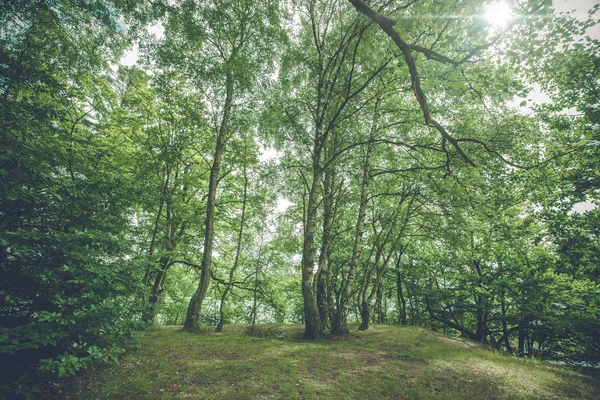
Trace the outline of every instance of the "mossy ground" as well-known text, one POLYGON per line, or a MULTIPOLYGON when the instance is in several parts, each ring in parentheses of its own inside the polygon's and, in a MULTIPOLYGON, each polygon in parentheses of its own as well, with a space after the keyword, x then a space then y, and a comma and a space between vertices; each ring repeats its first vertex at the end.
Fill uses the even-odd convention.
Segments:
POLYGON ((314 342, 299 341, 302 328, 298 326, 284 327, 285 338, 258 338, 242 335, 243 327, 226 325, 222 334, 196 334, 183 332, 176 328, 158 328, 142 332, 138 348, 131 351, 114 364, 97 366, 73 378, 55 383, 48 393, 52 397, 73 399, 340 399, 600 399, 600 381, 576 372, 534 360, 522 359, 497 353, 480 344, 419 328, 375 325, 365 332, 352 332, 346 337, 314 342))

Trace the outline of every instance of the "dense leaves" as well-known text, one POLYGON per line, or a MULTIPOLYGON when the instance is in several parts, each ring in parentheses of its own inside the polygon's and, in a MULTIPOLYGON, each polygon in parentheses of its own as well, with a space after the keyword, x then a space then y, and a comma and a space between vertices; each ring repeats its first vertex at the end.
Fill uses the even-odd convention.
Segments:
POLYGON ((31 394, 37 388, 28 381, 33 378, 30 366, 41 360, 39 371, 70 375, 95 360, 115 359, 131 336, 131 316, 135 311, 132 300, 139 287, 139 265, 126 259, 130 250, 129 223, 130 212, 137 188, 128 167, 132 160, 126 139, 111 123, 116 98, 106 66, 126 43, 115 21, 117 14, 108 5, 63 4, 53 5, 43 2, 25 2, 3 13, 1 50, 2 58, 1 142, 0 167, 1 180, 0 201, 1 214, 0 257, 3 277, 0 288, 1 346, 3 371, 2 389, 31 394))

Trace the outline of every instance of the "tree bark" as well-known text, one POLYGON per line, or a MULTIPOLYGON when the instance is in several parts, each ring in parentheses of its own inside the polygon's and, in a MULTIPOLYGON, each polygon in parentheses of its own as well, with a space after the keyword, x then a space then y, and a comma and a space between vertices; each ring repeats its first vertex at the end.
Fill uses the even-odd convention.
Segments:
POLYGON ((397 270, 396 271, 396 280, 397 298, 397 302, 399 310, 399 318, 398 323, 402 325, 406 325, 407 323, 406 300, 403 293, 402 282, 402 275, 399 269, 400 265, 400 258, 398 258, 396 266, 397 270))
POLYGON ((381 280, 377 286, 376 295, 376 299, 375 304, 377 312, 377 318, 376 323, 380 324, 384 323, 384 315, 382 302, 383 292, 383 282, 382 283, 381 280))
MULTIPOLYGON (((372 271, 373 270, 369 271, 368 280, 364 283, 366 284, 365 289, 363 292, 361 306, 361 324, 358 330, 361 331, 367 330, 369 327, 371 310, 370 312, 370 305, 376 293, 378 288, 381 284, 383 277, 387 268, 387 264, 391 256, 392 252, 390 252, 383 262, 380 268, 378 265, 378 260, 375 265, 376 275, 376 279, 371 289, 369 296, 365 297, 366 293, 366 289, 368 285, 372 271)), ((376 256, 376 260, 380 259, 376 256)))
POLYGON ((369 326, 370 318, 370 306, 367 300, 363 300, 361 303, 360 313, 361 317, 361 323, 358 329, 358 331, 364 331, 368 330, 369 326))
POLYGON ((501 297, 501 302, 502 324, 502 328, 503 334, 502 338, 497 342, 503 343, 507 351, 511 354, 513 354, 513 350, 509 339, 510 333, 507 326, 506 316, 505 294, 502 290, 501 297))
POLYGON ((518 353, 517 353, 519 357, 524 357, 525 355, 525 347, 527 323, 525 320, 523 320, 519 322, 518 329, 518 353))
POLYGON ((329 328, 330 322, 329 314, 330 300, 328 297, 330 280, 329 273, 329 258, 331 254, 331 233, 334 217, 333 185, 334 177, 333 167, 325 173, 324 186, 324 194, 323 203, 324 207, 323 218, 323 223, 322 242, 319 257, 317 273, 315 279, 317 283, 316 291, 320 318, 324 329, 329 328))
POLYGON ((247 198, 247 193, 248 183, 246 161, 246 139, 244 136, 244 155, 243 176, 244 182, 241 217, 237 243, 236 252, 234 263, 230 271, 228 283, 222 294, 219 309, 219 321, 215 330, 215 332, 222 332, 225 317, 224 312, 224 306, 227 296, 231 290, 234 280, 234 276, 239 264, 239 258, 241 253, 242 239, 245 222, 245 218, 247 198))
POLYGON ((252 319, 251 332, 254 333, 255 331, 257 312, 257 300, 258 282, 259 266, 258 262, 261 260, 257 260, 256 268, 255 273, 255 277, 253 291, 253 300, 252 315, 252 319))
POLYGON ((144 312, 142 316, 142 320, 147 323, 154 320, 156 315, 156 305, 164 288, 164 283, 169 265, 170 259, 169 257, 161 257, 160 262, 160 268, 156 275, 149 299, 148 300, 148 309, 144 312))
POLYGON ((352 256, 345 283, 341 293, 339 303, 332 322, 331 333, 338 335, 345 335, 349 333, 347 321, 348 306, 355 277, 360 258, 362 246, 362 239, 364 232, 364 223, 369 192, 370 171, 371 165, 370 165, 373 148, 372 140, 375 135, 376 129, 377 111, 379 103, 379 97, 375 107, 375 113, 371 127, 363 171, 360 201, 356 225, 352 256))
MULTIPOLYGON (((146 270, 142 282, 144 286, 148 285, 152 269, 153 261, 154 254, 159 227, 159 224, 167 193, 168 188, 170 181, 170 168, 167 168, 164 186, 162 187, 161 192, 159 198, 159 206, 154 223, 153 232, 152 231, 151 241, 147 257, 148 261, 146 266, 146 270)), ((142 298, 145 303, 146 300, 145 291, 142 298)))
POLYGON ((212 253, 214 237, 214 213, 216 197, 223 154, 229 131, 228 129, 233 98, 234 81, 232 71, 228 71, 226 79, 226 97, 224 107, 224 111, 217 139, 213 162, 210 173, 205 225, 204 234, 204 242, 199 284, 197 289, 190 301, 184 325, 184 329, 189 330, 195 330, 199 329, 199 317, 201 312, 202 304, 208 290, 210 281, 212 262, 212 253))
MULTIPOLYGON (((323 325, 319 314, 314 277, 315 259, 315 233, 317 224, 316 220, 323 170, 348 148, 342 150, 332 155, 322 164, 322 151, 327 148, 327 144, 331 135, 341 121, 360 110, 356 109, 347 114, 343 113, 356 97, 366 89, 379 73, 385 69, 389 62, 387 61, 365 79, 357 88, 354 84, 356 73, 342 74, 342 66, 349 64, 354 72, 356 50, 368 25, 355 22, 348 32, 341 32, 341 39, 336 35, 332 43, 337 43, 329 55, 325 55, 325 50, 329 51, 329 46, 325 46, 326 38, 331 32, 331 23, 334 13, 318 16, 313 3, 308 6, 308 11, 313 33, 313 40, 318 57, 318 79, 316 90, 316 104, 312 113, 315 123, 312 154, 313 178, 307 204, 302 257, 302 290, 304 301, 305 332, 304 336, 307 340, 317 338, 323 335, 323 325), (324 32, 319 26, 323 20, 324 32)), ((361 108, 370 100, 366 100, 361 108)))
POLYGON ((326 276, 329 271, 322 270, 317 279, 317 287, 316 291, 317 295, 317 304, 322 325, 324 330, 328 329, 330 324, 328 308, 327 289, 327 281, 326 276))
MULTIPOLYGON (((166 254, 160 257, 159 264, 160 268, 157 272, 148 302, 148 307, 142 315, 142 320, 145 322, 153 321, 156 315, 156 306, 159 300, 160 296, 164 289, 164 283, 168 270, 171 265, 173 254, 186 230, 186 222, 173 217, 172 211, 172 199, 166 195, 165 189, 166 227, 165 240, 166 244, 165 248, 166 254)), ((150 273, 150 269, 146 278, 149 281, 150 273)), ((154 250, 154 243, 153 246, 152 251, 154 250)))
MULTIPOLYGON (((302 291, 304 303, 304 310, 305 326, 304 339, 317 339, 323 335, 323 326, 320 318, 316 295, 313 282, 314 278, 314 269, 316 248, 314 244, 317 221, 317 215, 318 199, 321 185, 322 173, 321 167, 319 164, 321 150, 316 139, 315 146, 313 166, 313 179, 307 205, 307 220, 305 226, 303 238, 302 269, 302 291)), ((316 135, 317 139, 321 136, 316 135)))

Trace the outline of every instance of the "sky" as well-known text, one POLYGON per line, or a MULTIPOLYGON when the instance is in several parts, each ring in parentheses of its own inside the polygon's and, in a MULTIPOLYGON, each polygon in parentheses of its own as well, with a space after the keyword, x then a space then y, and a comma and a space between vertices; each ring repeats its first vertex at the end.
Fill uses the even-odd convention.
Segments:
MULTIPOLYGON (((574 16, 581 20, 585 20, 588 18, 587 11, 593 8, 600 0, 554 0, 553 5, 554 9, 559 12, 565 12, 569 11, 574 10, 574 16)), ((600 24, 594 27, 588 31, 588 35, 596 39, 600 39, 600 24)), ((600 13, 595 14, 595 18, 600 18, 600 13)))

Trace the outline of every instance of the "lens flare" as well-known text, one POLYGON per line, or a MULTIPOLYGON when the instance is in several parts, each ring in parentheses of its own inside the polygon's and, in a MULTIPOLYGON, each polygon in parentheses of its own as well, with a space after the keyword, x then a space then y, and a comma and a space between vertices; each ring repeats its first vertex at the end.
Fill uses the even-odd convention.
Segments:
POLYGON ((503 2, 496 2, 489 5, 486 9, 484 13, 484 18, 489 24, 500 28, 504 28, 509 22, 513 15, 511 7, 507 4, 503 2))

